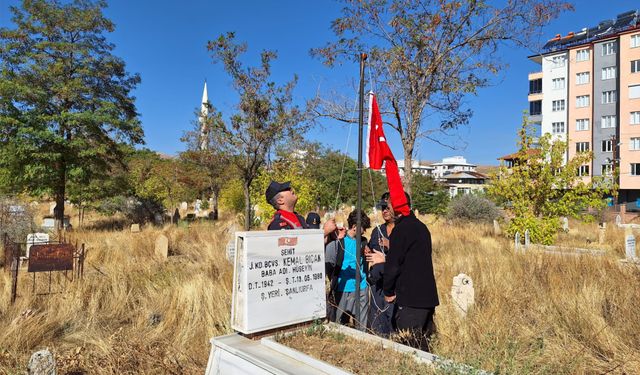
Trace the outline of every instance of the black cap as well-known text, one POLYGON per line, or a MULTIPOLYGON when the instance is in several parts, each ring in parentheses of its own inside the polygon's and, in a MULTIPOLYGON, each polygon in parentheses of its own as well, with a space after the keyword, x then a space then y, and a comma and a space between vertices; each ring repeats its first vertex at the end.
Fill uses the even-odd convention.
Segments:
POLYGON ((307 216, 306 220, 305 220, 309 228, 315 229, 319 229, 320 227, 320 218, 319 214, 314 212, 310 212, 307 216))
POLYGON ((275 181, 271 181, 265 193, 265 196, 268 203, 271 203, 272 199, 279 193, 283 191, 289 190, 291 189, 290 185, 290 181, 285 182, 283 183, 279 183, 275 181))

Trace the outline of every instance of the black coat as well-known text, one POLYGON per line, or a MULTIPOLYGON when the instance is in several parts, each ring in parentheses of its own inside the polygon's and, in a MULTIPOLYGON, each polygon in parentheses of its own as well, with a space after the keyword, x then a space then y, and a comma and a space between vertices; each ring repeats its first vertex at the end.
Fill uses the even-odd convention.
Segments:
POLYGON ((385 261, 383 284, 384 296, 396 295, 396 305, 418 308, 429 308, 437 306, 439 302, 433 268, 432 257, 432 246, 430 233, 426 226, 414 216, 412 212, 410 215, 398 218, 390 237, 390 249, 385 261))

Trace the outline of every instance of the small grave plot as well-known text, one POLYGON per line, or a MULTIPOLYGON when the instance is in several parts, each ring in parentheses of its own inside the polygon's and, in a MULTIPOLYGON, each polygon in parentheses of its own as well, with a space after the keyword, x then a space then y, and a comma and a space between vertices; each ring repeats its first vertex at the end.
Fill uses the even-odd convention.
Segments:
POLYGON ((363 341, 336 331, 327 328, 321 325, 314 325, 307 329, 298 331, 285 335, 276 335, 275 339, 279 343, 354 374, 404 374, 408 375, 423 374, 434 374, 438 373, 432 365, 418 362, 409 354, 385 348, 379 344, 363 341))

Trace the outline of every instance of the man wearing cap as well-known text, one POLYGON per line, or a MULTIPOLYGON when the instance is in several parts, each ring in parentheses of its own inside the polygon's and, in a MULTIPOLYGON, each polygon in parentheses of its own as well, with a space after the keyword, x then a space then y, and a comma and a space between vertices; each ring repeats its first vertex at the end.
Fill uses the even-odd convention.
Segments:
POLYGON ((276 212, 271 222, 268 226, 268 230, 295 229, 305 229, 309 228, 304 217, 295 212, 295 207, 298 198, 289 181, 283 183, 279 183, 275 181, 271 181, 265 193, 267 202, 273 206, 276 212))

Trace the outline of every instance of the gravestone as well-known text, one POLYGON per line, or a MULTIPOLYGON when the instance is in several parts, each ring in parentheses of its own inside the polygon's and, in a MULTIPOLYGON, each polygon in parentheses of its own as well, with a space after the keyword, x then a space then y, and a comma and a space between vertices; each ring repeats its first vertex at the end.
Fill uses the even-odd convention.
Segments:
POLYGON ((454 303, 454 306, 457 312, 464 317, 470 308, 474 304, 475 294, 472 278, 465 274, 461 273, 453 278, 453 283, 451 291, 452 299, 454 303))
POLYGON ((43 222, 41 226, 42 229, 45 230, 53 230, 55 227, 55 221, 54 217, 48 216, 43 218, 43 222))
POLYGON ((140 225, 138 224, 132 224, 130 228, 131 233, 139 233, 140 231, 140 225))
POLYGON ((199 214, 201 210, 202 201, 199 199, 198 199, 195 201, 194 208, 196 216, 199 215, 199 214))
POLYGON ((599 244, 603 244, 605 242, 606 230, 606 222, 601 222, 603 223, 599 223, 599 235, 598 240, 599 238, 599 244))
POLYGON ((625 238, 625 251, 626 259, 629 260, 635 260, 636 258, 636 243, 635 238, 633 234, 627 234, 625 238))
POLYGON ((521 244, 521 240, 520 233, 518 232, 516 232, 514 242, 516 251, 518 251, 520 248, 521 244))
POLYGON ((180 205, 180 210, 184 211, 188 210, 188 203, 186 202, 182 202, 180 205))
POLYGON ((232 239, 227 243, 226 248, 226 256, 228 261, 233 263, 234 262, 235 252, 235 241, 236 240, 232 239))
POLYGON ((155 255, 158 259, 163 261, 167 259, 168 255, 168 249, 169 241, 167 237, 163 234, 161 234, 156 238, 154 250, 155 254, 155 255))
POLYGON ((29 257, 29 253, 32 245, 42 244, 46 244, 50 242, 49 234, 45 233, 32 233, 27 235, 26 246, 26 255, 27 259, 29 257))
POLYGON ((29 361, 27 369, 27 373, 31 375, 56 375, 56 364, 55 359, 53 355, 48 349, 44 349, 36 352, 32 354, 29 361))
POLYGON ((528 248, 530 244, 530 236, 528 228, 526 231, 525 229, 525 248, 528 248))
POLYGON ((164 218, 162 214, 160 213, 155 213, 154 216, 154 224, 157 226, 162 226, 164 223, 164 218))
POLYGON ((500 236, 502 235, 502 231, 500 227, 499 223, 497 220, 493 220, 493 224, 494 234, 496 236, 500 236))
POLYGON ((324 247, 323 233, 322 229, 308 229, 304 230, 235 232, 235 255, 231 323, 232 328, 244 334, 250 334, 323 318, 326 314, 324 247))
POLYGON ((55 212, 54 211, 56 206, 56 202, 51 202, 49 206, 49 215, 54 215, 55 212))
POLYGON ((562 219, 563 225, 563 230, 564 232, 568 232, 569 230, 569 222, 567 217, 563 217, 562 219))
POLYGON ((618 215, 620 214, 616 215, 615 219, 615 223, 618 227, 619 226, 622 224, 622 220, 620 215, 618 215))

